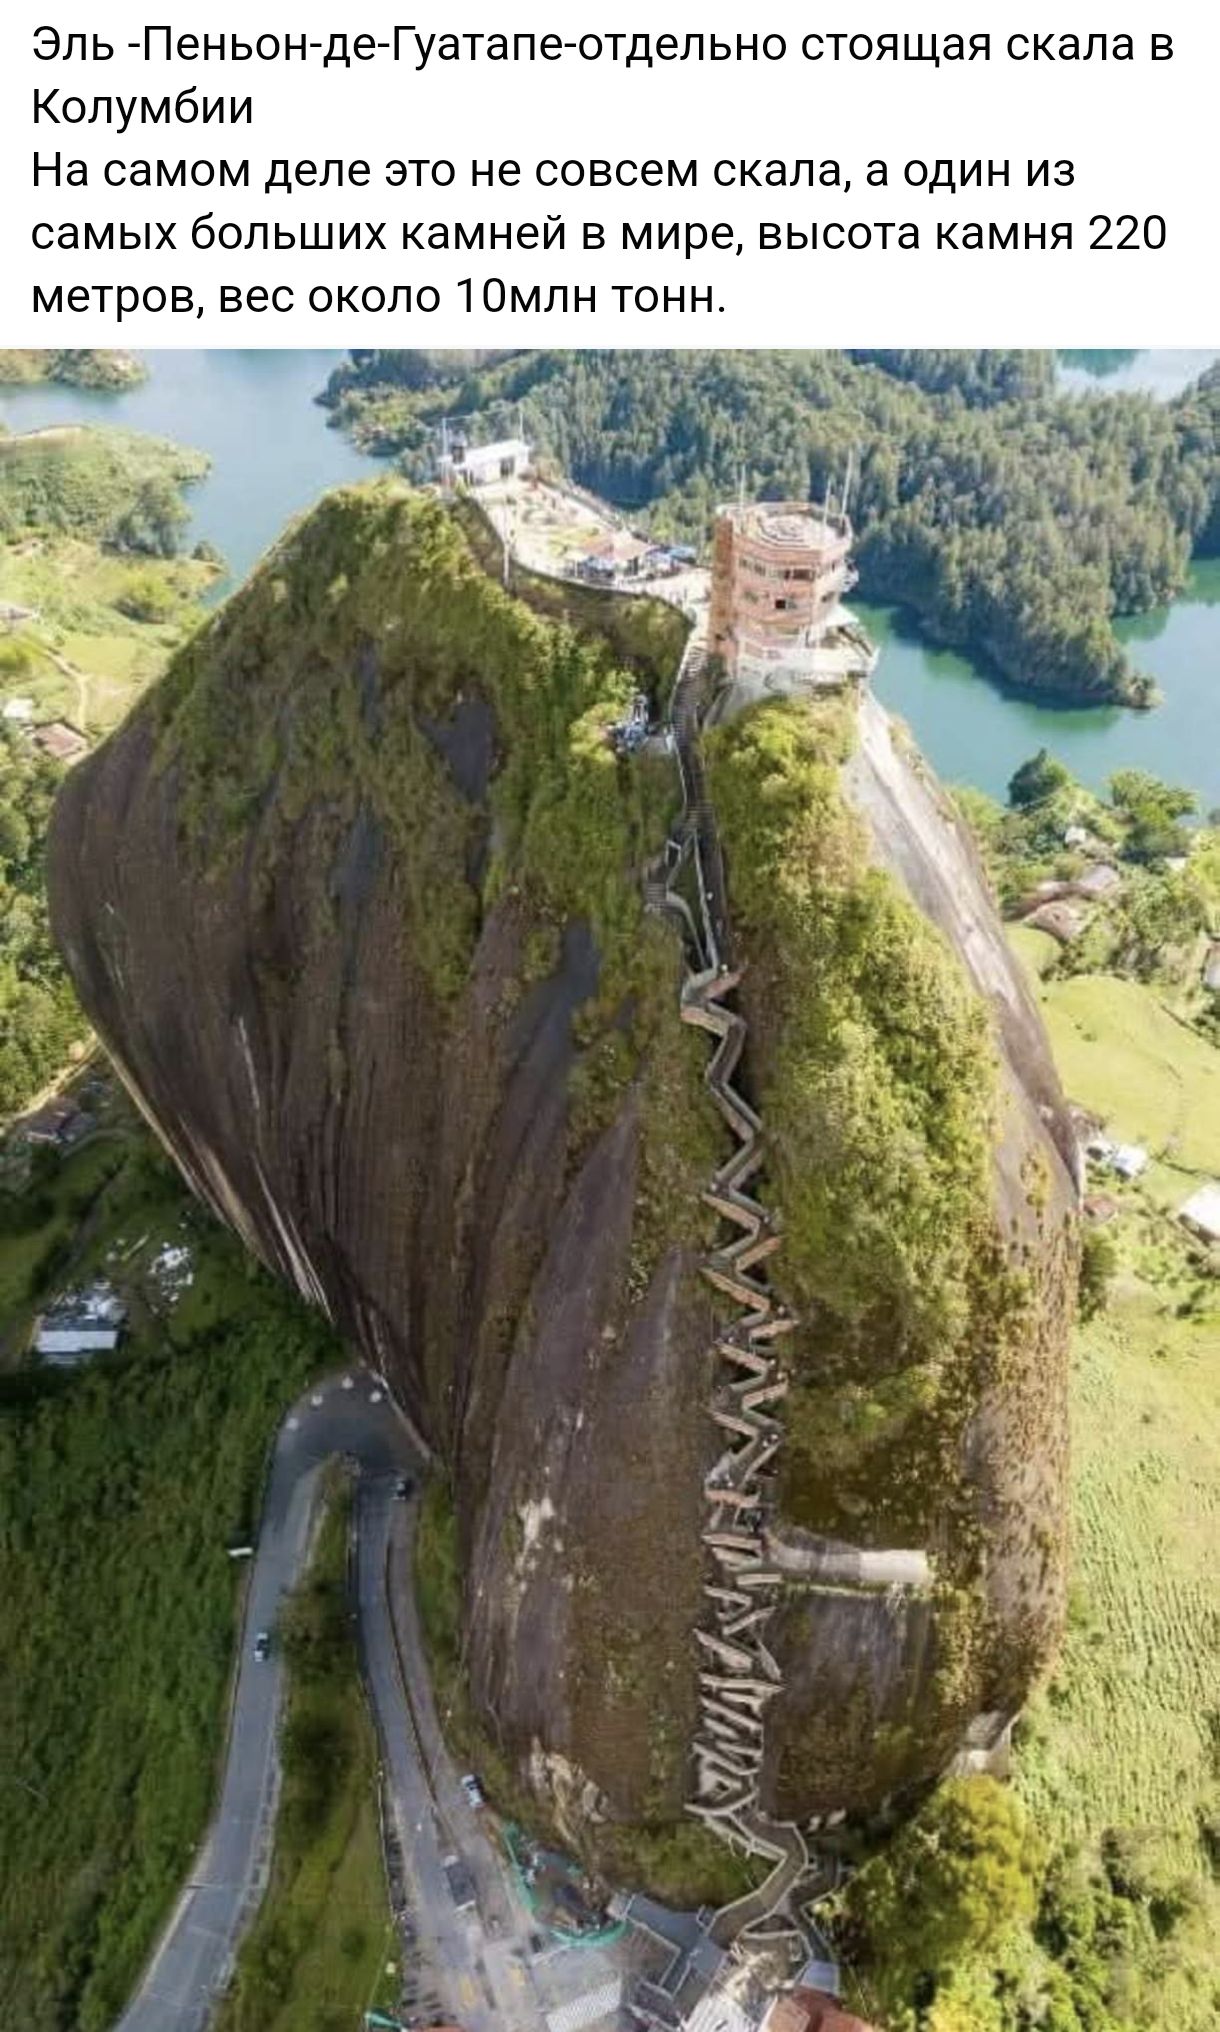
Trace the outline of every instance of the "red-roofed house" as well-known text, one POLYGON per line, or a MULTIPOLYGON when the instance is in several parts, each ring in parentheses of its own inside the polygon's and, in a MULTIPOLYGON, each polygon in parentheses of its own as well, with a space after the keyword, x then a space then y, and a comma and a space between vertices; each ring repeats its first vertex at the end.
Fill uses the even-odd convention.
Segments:
POLYGON ((856 2015, 845 2008, 835 1997, 826 1992, 805 1987, 798 1987, 776 1997, 771 2004, 759 2032, 873 2032, 873 2028, 856 2015))

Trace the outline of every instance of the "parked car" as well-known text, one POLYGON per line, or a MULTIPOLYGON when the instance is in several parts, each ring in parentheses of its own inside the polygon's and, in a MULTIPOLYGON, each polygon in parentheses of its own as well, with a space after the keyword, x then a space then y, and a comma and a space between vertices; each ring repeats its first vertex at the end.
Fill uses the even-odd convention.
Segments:
POLYGON ((395 1490, 395 1497, 400 1500, 408 1500, 414 1492, 414 1484, 410 1475, 402 1474, 397 1479, 395 1490))
POLYGON ((461 1777, 460 1784, 468 1802, 473 1809, 478 1810, 482 1808, 485 1803, 484 1795, 479 1781, 475 1775, 467 1773, 461 1777))
POLYGON ((462 1911, 473 1908, 476 1902, 474 1879, 467 1865, 454 1853, 443 1858, 442 1865, 452 1900, 457 1910, 462 1911))
POLYGON ((271 1639, 269 1631, 264 1629, 258 1631, 255 1638, 253 1650, 254 1658, 260 1662, 264 1661, 269 1657, 271 1648, 271 1639))

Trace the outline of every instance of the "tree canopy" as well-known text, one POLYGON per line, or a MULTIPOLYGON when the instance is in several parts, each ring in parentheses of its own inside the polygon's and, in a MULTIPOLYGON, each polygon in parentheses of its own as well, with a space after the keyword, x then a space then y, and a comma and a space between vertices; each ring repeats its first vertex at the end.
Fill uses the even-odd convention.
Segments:
POLYGON ((43 852, 50 810, 60 773, 58 767, 0 724, 0 1116, 20 1108, 62 1066, 71 1042, 83 1033, 84 1023, 49 931, 43 876, 43 852))
POLYGON ((1008 795, 1010 805, 1018 809, 1035 807, 1069 786, 1072 780, 1066 766, 1043 747, 1031 758, 1018 767, 1009 782, 1008 795))
POLYGON ((888 1978, 909 1991, 921 1977, 936 1977, 968 1958, 986 1953, 1013 1924, 1028 1924, 1034 1916, 1041 1858, 1036 1834, 1020 1800, 991 1777, 975 1776, 947 1780, 883 1853, 853 1879, 848 1895, 848 1912, 868 1952, 884 1962, 888 1978))

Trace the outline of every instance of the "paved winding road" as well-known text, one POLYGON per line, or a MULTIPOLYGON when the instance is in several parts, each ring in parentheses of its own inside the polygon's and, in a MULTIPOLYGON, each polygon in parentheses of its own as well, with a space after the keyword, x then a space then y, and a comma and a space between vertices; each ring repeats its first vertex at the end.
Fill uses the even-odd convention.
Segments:
POLYGON ((304 1570, 322 1467, 338 1454, 359 1465, 357 1591, 364 1665, 381 1742, 390 1800, 406 1862, 420 1957, 444 2006, 472 2032, 531 2031, 541 2023, 501 1908, 499 1868, 441 1745, 430 1770, 423 1765, 414 1714, 431 1708, 431 1694, 412 1610, 400 1639, 391 1616, 388 1576, 399 1615, 410 1592, 406 1565, 414 1507, 394 1500, 394 1481, 403 1470, 420 1471, 421 1456, 376 1378, 359 1370, 315 1386, 288 1414, 277 1438, 246 1601, 224 1774, 215 1816, 172 1917, 116 2032, 202 2032, 229 1977, 238 1945, 261 1897, 271 1853, 278 1782, 277 1733, 284 1688, 283 1664, 275 1646, 265 1662, 253 1657, 255 1632, 274 1627, 279 1609, 304 1570), (443 1858, 459 1843, 475 1875, 482 1912, 502 1941, 485 1943, 480 1913, 458 1914, 444 1875, 443 1858))

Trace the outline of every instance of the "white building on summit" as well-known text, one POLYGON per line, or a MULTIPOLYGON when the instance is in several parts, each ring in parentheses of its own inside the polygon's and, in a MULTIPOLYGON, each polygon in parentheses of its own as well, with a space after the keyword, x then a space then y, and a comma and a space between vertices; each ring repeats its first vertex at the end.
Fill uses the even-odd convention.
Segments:
POLYGON ((478 446, 469 446, 455 443, 452 449, 444 448, 438 463, 438 475, 442 483, 448 485, 461 484, 476 487, 523 476, 530 469, 531 447, 523 438, 515 437, 478 446))

